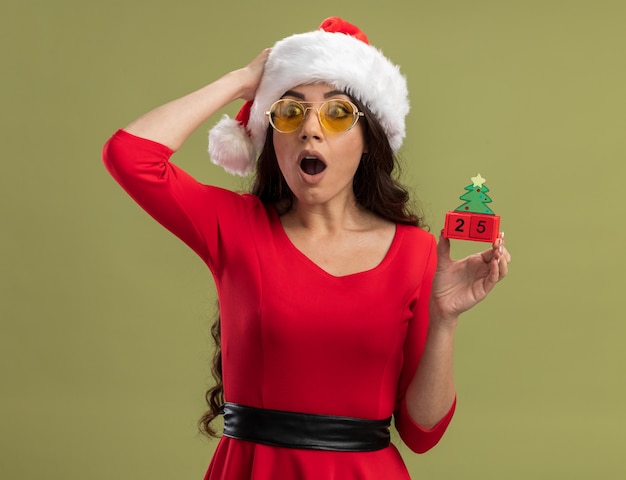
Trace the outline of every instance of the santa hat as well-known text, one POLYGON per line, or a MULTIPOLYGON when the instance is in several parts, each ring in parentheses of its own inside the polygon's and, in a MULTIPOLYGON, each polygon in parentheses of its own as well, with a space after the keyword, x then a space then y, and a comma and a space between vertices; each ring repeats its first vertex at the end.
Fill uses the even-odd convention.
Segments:
POLYGON ((405 118, 409 110, 408 92, 405 78, 398 67, 383 55, 381 51, 370 45, 364 33, 355 26, 337 17, 332 17, 325 20, 317 31, 293 35, 277 42, 273 47, 265 65, 264 73, 254 99, 244 104, 235 119, 225 116, 209 131, 209 151, 212 162, 223 167, 228 172, 244 176, 252 172, 264 143, 269 121, 266 113, 274 102, 283 96, 287 90, 299 85, 323 82, 345 93, 368 107, 383 128, 394 153, 400 149, 405 135, 405 118))

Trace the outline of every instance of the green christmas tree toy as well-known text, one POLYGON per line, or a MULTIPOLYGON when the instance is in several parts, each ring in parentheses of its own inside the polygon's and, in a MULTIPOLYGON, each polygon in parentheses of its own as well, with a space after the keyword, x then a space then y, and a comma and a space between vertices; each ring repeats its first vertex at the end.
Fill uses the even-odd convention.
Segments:
POLYGON ((484 185, 485 179, 479 174, 475 177, 471 177, 472 184, 465 187, 466 193, 459 198, 465 202, 454 210, 447 212, 444 227, 444 238, 467 240, 489 242, 493 243, 497 238, 499 232, 500 222, 500 218, 486 205, 493 200, 486 194, 490 190, 484 185))

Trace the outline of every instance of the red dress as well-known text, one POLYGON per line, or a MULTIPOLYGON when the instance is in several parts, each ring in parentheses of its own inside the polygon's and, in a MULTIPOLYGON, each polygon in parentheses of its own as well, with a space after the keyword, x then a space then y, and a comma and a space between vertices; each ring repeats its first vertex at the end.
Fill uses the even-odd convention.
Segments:
MULTIPOLYGON (((404 394, 419 362, 427 330, 430 287, 436 264, 435 237, 416 227, 397 225, 394 239, 383 261, 373 269, 345 276, 333 276, 316 265, 290 242, 273 207, 265 206, 255 197, 201 184, 169 161, 172 151, 166 146, 118 130, 105 146, 103 156, 109 172, 148 213, 187 244, 204 260, 213 274, 219 297, 222 326, 223 377, 226 401, 259 408, 384 420, 392 415, 402 440, 415 452, 425 452, 440 440, 453 414, 454 406, 435 428, 426 431, 413 422, 407 413, 404 394)), ((223 437, 219 442, 205 478, 212 480, 297 480, 408 479, 409 474, 395 445, 373 452, 334 452, 274 447, 223 437)))

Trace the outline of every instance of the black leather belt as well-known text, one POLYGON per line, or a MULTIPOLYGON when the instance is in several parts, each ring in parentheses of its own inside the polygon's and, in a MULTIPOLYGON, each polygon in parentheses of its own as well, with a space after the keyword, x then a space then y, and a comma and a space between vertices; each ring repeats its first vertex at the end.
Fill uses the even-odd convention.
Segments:
POLYGON ((389 429, 391 418, 380 420, 372 420, 347 417, 298 413, 254 408, 226 402, 223 406, 224 424, 224 436, 273 446, 295 448, 338 451, 363 452, 379 450, 390 445, 390 434, 389 429))

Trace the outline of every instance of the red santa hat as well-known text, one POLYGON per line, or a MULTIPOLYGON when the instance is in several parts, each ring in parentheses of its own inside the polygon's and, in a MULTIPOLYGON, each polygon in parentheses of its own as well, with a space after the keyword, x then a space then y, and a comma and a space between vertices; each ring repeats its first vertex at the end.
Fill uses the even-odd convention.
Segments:
POLYGON ((223 167, 228 172, 244 176, 253 172, 257 158, 263 146, 269 122, 266 113, 274 102, 280 98, 289 89, 299 85, 323 82, 343 92, 367 106, 384 130, 394 153, 400 149, 405 135, 405 118, 409 110, 409 104, 406 80, 399 68, 383 55, 381 51, 370 45, 366 36, 359 28, 337 17, 332 17, 324 20, 317 31, 293 35, 277 42, 273 47, 265 65, 263 76, 253 101, 244 104, 234 120, 226 115, 209 131, 209 151, 212 162, 223 167))

